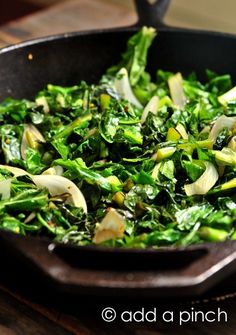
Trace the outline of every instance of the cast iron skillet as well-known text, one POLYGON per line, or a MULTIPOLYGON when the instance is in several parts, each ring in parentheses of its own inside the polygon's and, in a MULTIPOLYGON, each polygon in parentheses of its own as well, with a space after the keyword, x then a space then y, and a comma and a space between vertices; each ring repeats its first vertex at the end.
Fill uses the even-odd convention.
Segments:
MULTIPOLYGON (((200 78, 204 80, 204 70, 208 68, 219 73, 230 73, 236 82, 236 36, 219 33, 196 31, 166 27, 161 20, 169 4, 169 0, 160 0, 151 5, 147 0, 135 0, 139 18, 138 23, 134 26, 122 29, 99 30, 91 32, 81 32, 49 37, 23 43, 5 48, 0 51, 0 100, 9 96, 17 98, 31 98, 48 83, 63 85, 72 85, 83 79, 89 82, 96 82, 108 67, 118 61, 129 37, 142 25, 155 26, 158 30, 158 36, 151 48, 148 62, 149 70, 154 77, 157 68, 173 71, 180 71, 184 74, 196 71, 200 78)), ((92 247, 76 247, 69 245, 53 244, 49 241, 44 239, 19 236, 5 231, 0 231, 0 243, 6 253, 24 264, 26 270, 33 269, 44 275, 50 283, 61 290, 75 294, 117 295, 172 296, 196 295, 202 293, 232 273, 236 270, 236 242, 232 241, 215 244, 207 244, 182 248, 164 248, 160 250, 154 250, 116 249, 92 247)))

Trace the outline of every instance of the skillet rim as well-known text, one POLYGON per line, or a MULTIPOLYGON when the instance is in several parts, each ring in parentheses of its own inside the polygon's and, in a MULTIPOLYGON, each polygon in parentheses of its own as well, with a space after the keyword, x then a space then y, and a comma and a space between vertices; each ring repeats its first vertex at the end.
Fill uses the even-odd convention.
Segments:
MULTIPOLYGON (((29 39, 18 43, 10 44, 1 48, 0 49, 0 55, 5 53, 10 52, 39 44, 77 37, 77 36, 98 35, 109 34, 111 33, 134 32, 140 29, 142 26, 133 25, 132 26, 126 27, 111 28, 74 31, 69 32, 50 35, 46 35, 46 36, 29 39)), ((225 32, 207 30, 199 29, 191 29, 187 28, 164 26, 159 27, 154 27, 157 31, 157 35, 159 31, 164 33, 168 32, 177 34, 182 33, 194 35, 200 35, 216 37, 220 37, 230 39, 236 39, 236 34, 225 32)))

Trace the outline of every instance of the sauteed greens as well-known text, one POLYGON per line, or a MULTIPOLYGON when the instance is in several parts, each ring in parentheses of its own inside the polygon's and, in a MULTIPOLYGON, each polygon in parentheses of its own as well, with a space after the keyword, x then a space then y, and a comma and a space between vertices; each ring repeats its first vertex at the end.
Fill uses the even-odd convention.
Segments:
POLYGON ((62 87, 49 84, 46 88, 38 93, 34 101, 7 98, 0 105, 0 227, 16 233, 47 236, 58 241, 74 243, 78 245, 97 244, 122 247, 157 247, 165 245, 181 246, 206 241, 222 241, 236 238, 235 222, 236 218, 236 87, 232 88, 230 75, 219 75, 207 70, 205 83, 200 83, 194 73, 184 77, 180 74, 159 70, 152 79, 146 68, 148 50, 156 34, 153 28, 144 27, 129 40, 126 52, 122 55, 120 63, 108 69, 98 84, 90 85, 83 81, 72 87, 62 87))

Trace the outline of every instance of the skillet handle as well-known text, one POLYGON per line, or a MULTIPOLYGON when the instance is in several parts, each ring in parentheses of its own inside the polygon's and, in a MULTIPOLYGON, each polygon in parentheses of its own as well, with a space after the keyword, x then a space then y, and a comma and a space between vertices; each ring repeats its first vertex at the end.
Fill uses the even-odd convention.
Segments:
POLYGON ((170 2, 170 0, 135 0, 136 11, 137 11, 138 16, 138 20, 135 26, 140 27, 146 25, 156 27, 154 28, 166 27, 166 26, 163 21, 164 16, 169 6, 170 2))
MULTIPOLYGON (((201 257, 192 260, 189 265, 178 269, 143 270, 139 271, 128 270, 124 271, 114 270, 104 271, 104 269, 90 269, 89 265, 82 268, 75 266, 53 251, 56 246, 45 240, 40 240, 33 238, 28 238, 5 232, 0 232, 0 244, 8 255, 12 254, 16 263, 18 257, 18 260, 25 263, 25 268, 35 269, 38 273, 42 274, 54 284, 54 288, 58 288, 69 293, 113 295, 136 295, 141 292, 148 296, 195 296, 203 293, 236 271, 236 241, 230 241, 219 243, 203 244, 206 251, 201 257)), ((188 248, 188 250, 194 250, 200 247, 196 245, 188 248)), ((81 255, 77 254, 78 261, 83 255, 83 251, 81 255)))

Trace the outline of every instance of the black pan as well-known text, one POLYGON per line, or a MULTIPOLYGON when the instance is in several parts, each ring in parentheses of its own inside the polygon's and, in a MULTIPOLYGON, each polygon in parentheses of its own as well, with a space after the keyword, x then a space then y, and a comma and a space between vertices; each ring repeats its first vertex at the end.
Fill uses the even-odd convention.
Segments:
MULTIPOLYGON (((48 83, 63 85, 72 85, 83 79, 89 82, 97 82, 107 68, 118 61, 121 53, 125 48, 127 40, 141 25, 155 26, 158 30, 158 35, 150 51, 148 63, 150 73, 154 76, 157 68, 175 72, 179 71, 185 74, 196 71, 200 79, 204 79, 204 70, 208 68, 219 73, 230 73, 236 82, 236 36, 226 34, 166 27, 161 20, 169 4, 169 0, 160 0, 151 5, 147 0, 135 0, 139 18, 138 23, 134 26, 122 29, 99 30, 91 32, 79 32, 39 39, 4 48, 0 52, 0 100, 9 96, 16 98, 31 98, 48 83)), ((198 245, 180 249, 176 248, 166 248, 158 250, 112 249, 89 247, 76 247, 68 245, 52 244, 47 240, 29 237, 24 237, 3 231, 0 231, 0 244, 5 254, 21 262, 25 270, 34 270, 43 275, 53 286, 74 294, 132 295, 171 296, 197 295, 202 293, 231 274, 236 271, 236 242, 228 241, 223 243, 198 245)))

